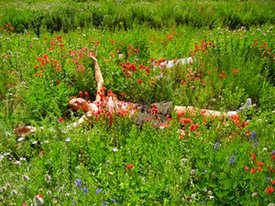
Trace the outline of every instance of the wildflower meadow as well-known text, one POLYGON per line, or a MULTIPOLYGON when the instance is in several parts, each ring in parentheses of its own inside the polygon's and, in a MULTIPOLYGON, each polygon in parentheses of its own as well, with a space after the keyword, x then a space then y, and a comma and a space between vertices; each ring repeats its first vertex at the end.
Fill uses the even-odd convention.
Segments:
POLYGON ((0 205, 156 205, 275 205, 275 120, 274 13, 275 5, 274 1, 249 0, 245 1, 181 1, 153 0, 143 1, 121 0, 100 1, 84 0, 34 0, 0 0, 0 205), (83 106, 76 111, 67 106, 71 98, 80 98, 92 103, 98 94, 102 100, 98 111, 89 116, 89 120, 80 125, 74 124, 89 110, 83 106), (137 115, 127 108, 116 112, 110 111, 109 97, 115 97, 125 104, 131 102, 139 106, 144 113, 148 113, 155 119, 138 124, 137 115), (173 106, 191 106, 197 110, 190 112, 172 112, 168 115, 157 116, 158 109, 150 104, 172 102, 173 106), (102 92, 98 93, 93 57, 97 59, 104 81, 102 92), (212 110, 225 114, 230 111, 233 115, 205 115, 205 110, 212 110), (32 127, 31 133, 24 131, 32 127))

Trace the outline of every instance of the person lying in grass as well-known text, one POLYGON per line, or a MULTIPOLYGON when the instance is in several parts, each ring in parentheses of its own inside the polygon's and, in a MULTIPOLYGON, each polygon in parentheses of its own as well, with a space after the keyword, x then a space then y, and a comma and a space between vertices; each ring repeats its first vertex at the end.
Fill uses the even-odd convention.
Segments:
MULTIPOLYGON (((237 111, 232 111, 224 112, 205 109, 201 109, 191 106, 173 106, 171 101, 167 102, 153 103, 150 105, 143 105, 136 103, 121 101, 116 97, 116 95, 109 90, 105 96, 106 90, 104 86, 104 81, 97 59, 93 56, 90 57, 94 62, 95 79, 97 83, 97 91, 95 101, 92 102, 83 98, 79 97, 75 97, 70 100, 68 104, 69 108, 75 112, 81 110, 85 113, 80 119, 72 124, 67 126, 69 128, 73 128, 84 124, 88 122, 93 120, 103 114, 107 115, 111 124, 113 115, 125 116, 129 117, 133 119, 137 125, 141 125, 147 122, 153 122, 157 124, 154 125, 161 125, 157 123, 163 122, 168 118, 171 118, 173 112, 178 115, 187 114, 191 116, 198 114, 208 117, 230 117, 236 115, 244 109, 252 107, 251 99, 247 99, 246 103, 237 111)), ((159 63, 155 65, 155 67, 162 68, 171 68, 177 65, 189 63, 194 60, 191 58, 183 58, 174 63, 172 61, 168 61, 164 62, 162 66, 159 63)), ((13 132, 19 136, 24 136, 30 133, 36 132, 36 128, 29 126, 20 128, 16 128, 13 132)))
MULTIPOLYGON (((97 89, 96 98, 94 102, 89 102, 82 98, 72 98, 69 102, 69 106, 72 110, 77 111, 82 109, 86 113, 76 122, 74 122, 72 126, 75 127, 82 124, 87 121, 93 116, 99 115, 107 110, 109 116, 116 114, 126 116, 133 117, 137 116, 136 124, 141 125, 147 121, 153 121, 155 118, 164 120, 166 116, 171 117, 172 113, 181 114, 187 113, 192 116, 199 113, 205 116, 216 117, 229 117, 237 114, 238 111, 223 112, 205 109, 201 109, 191 106, 173 106, 172 102, 168 102, 152 103, 148 108, 148 105, 141 105, 136 103, 121 101, 109 90, 106 97, 105 95, 104 80, 97 60, 95 57, 91 57, 94 61, 95 78, 97 83, 97 89)), ((252 106, 251 99, 248 99, 245 105, 239 109, 240 111, 252 106)), ((192 59, 187 58, 180 60, 185 62, 178 63, 175 65, 191 61, 192 59)), ((165 63, 169 65, 170 60, 165 63)))

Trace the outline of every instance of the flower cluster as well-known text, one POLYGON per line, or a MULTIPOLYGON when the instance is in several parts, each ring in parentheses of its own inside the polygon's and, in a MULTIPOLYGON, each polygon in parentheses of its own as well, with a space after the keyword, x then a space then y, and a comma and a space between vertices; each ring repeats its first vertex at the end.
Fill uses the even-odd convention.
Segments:
POLYGON ((14 29, 14 28, 11 23, 8 23, 4 25, 3 30, 4 31, 8 33, 12 32, 14 29))
POLYGON ((72 58, 72 62, 76 67, 78 72, 84 74, 86 69, 83 63, 84 60, 93 56, 94 57, 96 57, 96 54, 92 51, 94 50, 89 50, 88 48, 84 47, 84 48, 77 50, 69 50, 69 54, 72 58))
MULTIPOLYGON (((275 168, 272 167, 274 166, 269 166, 262 161, 258 161, 256 153, 252 153, 250 157, 253 163, 254 164, 250 167, 248 166, 244 166, 244 171, 252 173, 252 174, 257 173, 267 173, 267 182, 269 186, 265 189, 265 192, 268 194, 273 194, 274 190, 273 185, 275 185, 275 179, 272 180, 269 176, 275 173, 275 168), (266 166, 266 168, 263 168, 263 166, 266 166)), ((273 156, 273 153, 272 154, 273 156)))
POLYGON ((188 68, 186 71, 188 72, 186 73, 184 78, 182 78, 181 83, 181 85, 184 85, 189 86, 190 89, 193 90, 197 87, 195 86, 199 84, 198 83, 203 86, 205 86, 205 80, 203 79, 203 75, 201 71, 197 70, 193 70, 192 68, 188 68))
POLYGON ((256 48, 263 57, 275 57, 274 50, 272 50, 272 44, 268 44, 268 42, 264 41, 260 42, 259 43, 257 39, 254 39, 254 41, 252 45, 252 47, 256 48))
POLYGON ((133 63, 126 62, 125 64, 121 63, 122 68, 122 72, 124 73, 126 77, 130 77, 132 73, 133 73, 137 72, 137 68, 135 64, 133 63))
POLYGON ((48 55, 46 54, 43 55, 36 58, 38 59, 36 59, 38 63, 34 67, 37 71, 35 72, 33 76, 35 77, 38 76, 43 76, 45 72, 47 72, 46 66, 47 68, 48 64, 50 67, 55 68, 56 73, 57 72, 59 72, 63 69, 62 68, 58 60, 54 59, 50 59, 48 55))
POLYGON ((201 53, 205 53, 206 55, 208 48, 213 48, 216 46, 210 41, 201 40, 201 42, 199 45, 196 41, 194 44, 194 50, 190 52, 192 57, 194 57, 196 54, 201 53))
MULTIPOLYGON (((65 44, 63 43, 62 36, 60 35, 50 40, 50 44, 48 49, 48 53, 43 54, 43 55, 37 57, 36 62, 37 60, 37 64, 35 64, 34 68, 36 71, 33 76, 38 76, 42 77, 48 70, 54 73, 62 71, 62 67, 66 66, 65 63, 70 64, 72 63, 76 69, 79 74, 85 74, 87 61, 88 60, 92 57, 96 57, 96 55, 92 50, 85 47, 81 49, 77 50, 72 50, 66 51, 65 47, 64 49, 65 44), (68 60, 70 61, 65 61, 68 60)), ((31 47, 32 49, 32 44, 31 47)))

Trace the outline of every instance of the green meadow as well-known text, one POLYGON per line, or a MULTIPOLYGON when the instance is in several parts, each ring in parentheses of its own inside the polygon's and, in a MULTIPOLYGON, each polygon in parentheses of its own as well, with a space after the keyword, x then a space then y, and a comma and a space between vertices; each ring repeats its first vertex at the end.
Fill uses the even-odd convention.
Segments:
POLYGON ((112 0, 108 1, 71 0, 65 1, 0 0, 0 205, 169 205, 275 205, 275 90, 274 39, 275 3, 271 1, 250 0, 244 1, 153 1, 112 0), (172 113, 171 117, 165 117, 165 126, 157 125, 153 122, 146 122, 142 125, 136 124, 135 118, 121 115, 108 116, 103 115, 75 128, 70 126, 83 115, 83 111, 75 112, 68 108, 68 102, 73 97, 85 96, 87 100, 94 101, 96 96, 96 84, 93 62, 88 54, 96 55, 104 80, 104 87, 114 93, 118 99, 143 105, 158 102, 172 101, 174 105, 191 106, 225 112, 238 110, 250 97, 254 105, 232 117, 206 117, 200 112, 194 115, 172 113), (173 60, 192 56, 194 62, 167 68, 154 67, 151 61, 173 60), (36 128, 37 132, 22 136, 15 134, 13 129, 30 125, 36 128), (130 71, 127 67, 136 68, 130 71))

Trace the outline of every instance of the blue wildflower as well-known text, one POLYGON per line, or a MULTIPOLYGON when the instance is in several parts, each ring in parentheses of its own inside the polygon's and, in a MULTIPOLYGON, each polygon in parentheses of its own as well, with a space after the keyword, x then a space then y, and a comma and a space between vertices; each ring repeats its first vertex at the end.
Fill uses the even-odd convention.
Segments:
POLYGON ((105 206, 109 204, 109 202, 108 201, 104 201, 102 204, 102 206, 105 206))
POLYGON ((81 179, 76 179, 75 183, 77 187, 80 187, 82 183, 81 179))
POLYGON ((251 141, 255 139, 257 134, 256 135, 256 131, 254 131, 251 133, 250 140, 251 141))
POLYGON ((229 159, 229 161, 230 165, 236 164, 235 163, 235 159, 234 155, 231 155, 229 159))
POLYGON ((111 201, 115 204, 118 202, 114 199, 111 199, 111 201))
POLYGON ((255 140, 253 146, 255 147, 259 145, 257 144, 259 144, 257 140, 255 140))
POLYGON ((102 189, 97 188, 96 190, 96 194, 98 194, 102 192, 102 189))
POLYGON ((88 189, 87 188, 83 188, 84 193, 88 193, 88 189))

